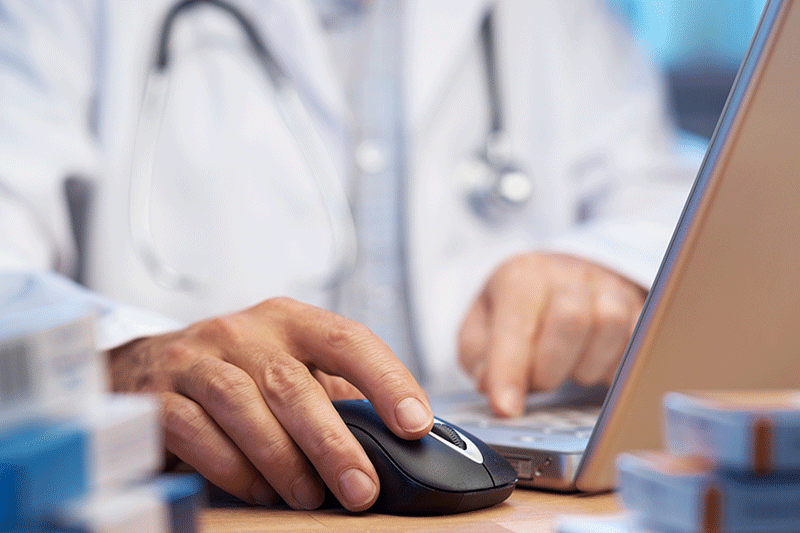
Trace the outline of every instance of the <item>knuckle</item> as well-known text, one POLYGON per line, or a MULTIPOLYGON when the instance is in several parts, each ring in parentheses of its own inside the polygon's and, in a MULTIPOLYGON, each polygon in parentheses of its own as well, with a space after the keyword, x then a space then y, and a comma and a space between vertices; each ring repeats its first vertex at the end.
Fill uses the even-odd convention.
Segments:
POLYGON ((237 345, 242 344, 243 338, 243 334, 239 315, 231 315, 227 316, 219 316, 201 322, 198 326, 198 336, 203 340, 216 344, 222 341, 223 345, 237 345))
POLYGON ((370 329, 362 324, 339 317, 335 317, 324 329, 323 333, 325 345, 337 353, 346 352, 351 350, 357 345, 364 342, 364 339, 370 339, 375 336, 370 329))
POLYGON ((344 379, 339 377, 331 377, 328 385, 329 391, 329 397, 332 399, 355 399, 360 397, 361 395, 358 389, 344 379))
POLYGON ((206 477, 216 480, 238 480, 242 478, 243 465, 240 458, 234 453, 227 453, 223 450, 219 450, 213 461, 209 461, 204 467, 206 477))
POLYGON ((399 391, 407 389, 409 384, 410 373, 401 365, 396 365, 387 360, 380 363, 375 367, 375 371, 376 383, 380 384, 382 390, 387 391, 399 391))
POLYGON ((501 265, 498 270, 498 274, 512 282, 515 280, 519 280, 524 278, 531 268, 536 266, 537 262, 535 257, 531 257, 520 254, 512 257, 501 265))
POLYGON ((307 305, 287 296, 274 296, 263 301, 254 307, 257 311, 277 316, 284 316, 288 313, 294 313, 301 307, 307 305))
POLYGON ((201 370, 200 375, 204 376, 204 395, 208 402, 215 404, 228 404, 233 405, 242 404, 241 400, 247 398, 252 395, 253 383, 247 374, 231 366, 224 366, 213 360, 205 360, 197 365, 210 367, 206 370, 201 370))
POLYGON ((560 336, 567 337, 574 337, 582 334, 589 329, 591 322, 591 318, 584 308, 577 303, 567 299, 558 298, 554 302, 551 309, 551 316, 556 329, 560 336))
MULTIPOLYGON (((215 430, 213 423, 200 406, 193 402, 186 400, 167 401, 162 412, 162 421, 168 441, 176 443, 177 449, 171 449, 179 457, 184 456, 185 448, 190 446, 194 447, 210 439, 215 430), (169 438, 169 434, 179 437, 174 441, 169 438)), ((235 479, 240 475, 242 466, 237 454, 225 449, 217 449, 213 461, 207 461, 203 463, 203 474, 211 479, 220 480, 235 479)))
POLYGON ((286 296, 276 296, 265 300, 265 304, 271 307, 282 308, 291 307, 296 305, 297 301, 290 297, 286 296))
POLYGON ((286 467, 287 463, 296 462, 293 459, 297 454, 294 444, 288 439, 284 438, 277 438, 269 441, 266 446, 261 449, 259 459, 266 465, 273 467, 286 467))
POLYGON ((622 357, 624 345, 620 344, 616 346, 609 345, 600 350, 589 352, 581 363, 571 374, 572 379, 578 384, 584 386, 591 386, 602 382, 609 372, 615 372, 618 365, 622 357))
POLYGON ((198 354, 197 349, 191 341, 186 336, 172 340, 163 346, 162 351, 164 360, 170 364, 179 366, 184 363, 196 358, 198 354))
POLYGON ((283 404, 289 402, 298 396, 302 395, 312 387, 312 383, 315 381, 308 368, 296 359, 287 355, 282 357, 272 357, 265 360, 261 371, 263 383, 263 392, 268 401, 276 401, 283 404))
POLYGON ((317 434, 313 438, 308 441, 306 450, 309 457, 319 458, 323 460, 328 457, 341 454, 349 440, 349 435, 341 431, 337 431, 332 427, 325 429, 317 434))
POLYGON ((205 413, 199 405, 191 401, 186 400, 168 399, 162 402, 162 409, 161 413, 162 423, 166 430, 181 436, 184 440, 191 441, 197 440, 206 428, 208 423, 205 413))
POLYGON ((603 295, 598 299, 597 310, 597 319, 600 325, 605 328, 614 331, 624 331, 628 326, 630 320, 628 309, 616 298, 610 295, 603 295))
MULTIPOLYGON (((186 398, 180 397, 174 397, 162 400, 161 420, 165 435, 165 443, 168 449, 179 457, 186 459, 194 455, 197 448, 206 448, 214 439, 214 435, 218 430, 214 423, 200 405, 186 398)), ((203 460, 200 464, 192 462, 201 472, 203 476, 216 483, 240 480, 247 469, 240 456, 235 449, 215 446, 213 460, 203 460)))

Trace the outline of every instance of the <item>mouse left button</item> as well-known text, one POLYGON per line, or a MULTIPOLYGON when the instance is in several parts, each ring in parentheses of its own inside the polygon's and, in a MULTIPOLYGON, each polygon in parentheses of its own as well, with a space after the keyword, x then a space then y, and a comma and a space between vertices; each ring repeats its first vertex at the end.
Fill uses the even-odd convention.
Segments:
POLYGON ((460 509, 464 495, 459 492, 450 492, 438 490, 421 484, 409 476, 388 456, 383 448, 371 435, 355 426, 349 426, 350 430, 362 446, 377 472, 380 480, 380 490, 377 500, 369 511, 374 511, 404 515, 424 515, 453 513, 460 509))

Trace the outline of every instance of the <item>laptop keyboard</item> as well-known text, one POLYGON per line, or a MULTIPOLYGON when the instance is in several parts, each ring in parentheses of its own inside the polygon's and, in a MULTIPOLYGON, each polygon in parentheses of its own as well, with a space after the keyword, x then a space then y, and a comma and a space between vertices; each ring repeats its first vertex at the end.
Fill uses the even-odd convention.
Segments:
POLYGON ((528 414, 515 418, 497 418, 490 415, 472 412, 453 415, 449 414, 449 421, 460 426, 470 426, 485 429, 494 428, 524 430, 531 440, 548 437, 589 438, 601 411, 601 406, 581 406, 579 407, 550 407, 543 409, 532 410, 528 414))

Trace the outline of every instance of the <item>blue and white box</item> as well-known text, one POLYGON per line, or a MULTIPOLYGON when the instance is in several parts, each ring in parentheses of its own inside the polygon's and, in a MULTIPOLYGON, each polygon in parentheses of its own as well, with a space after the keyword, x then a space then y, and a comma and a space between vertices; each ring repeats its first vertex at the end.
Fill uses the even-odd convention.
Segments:
POLYGON ((40 526, 54 510, 70 499, 82 496, 88 491, 87 433, 74 425, 53 425, 47 422, 30 421, 5 427, 0 432, 0 532, 23 528, 34 528, 40 526))
POLYGON ((199 511, 204 502, 204 481, 200 476, 192 474, 159 476, 147 482, 131 486, 121 490, 108 493, 96 493, 67 503, 54 516, 49 526, 87 533, 197 533, 198 527, 199 511))
POLYGON ((157 399, 150 395, 109 394, 87 407, 84 413, 75 418, 74 422, 85 431, 87 436, 89 477, 90 489, 96 491, 108 491, 153 477, 163 468, 163 443, 157 399))
POLYGON ((698 456, 677 456, 662 452, 622 453, 617 460, 620 499, 637 525, 661 531, 693 532, 772 533, 800 531, 800 471, 794 470, 765 475, 752 473, 717 469, 715 463, 707 458, 698 456))
POLYGON ((752 471, 763 475, 782 470, 800 469, 800 390, 774 390, 770 391, 722 391, 666 394, 663 401, 664 412, 665 446, 671 452, 677 454, 699 454, 711 458, 722 468, 752 471))
POLYGON ((96 350, 93 312, 85 305, 65 302, 0 314, 0 425, 39 414, 58 415, 76 415, 108 389, 107 367, 103 355, 96 350))

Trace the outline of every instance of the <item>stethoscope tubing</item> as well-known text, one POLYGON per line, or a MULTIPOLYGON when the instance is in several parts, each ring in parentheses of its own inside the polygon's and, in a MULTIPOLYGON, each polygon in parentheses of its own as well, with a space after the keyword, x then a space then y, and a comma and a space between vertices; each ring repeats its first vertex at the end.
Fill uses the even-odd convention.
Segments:
POLYGON ((169 71, 172 61, 169 51, 170 38, 173 26, 179 15, 201 4, 210 5, 227 13, 238 23, 251 46, 252 50, 265 72, 273 90, 276 107, 295 140, 311 173, 327 215, 332 237, 332 266, 328 274, 319 279, 307 280, 307 284, 331 290, 352 272, 356 261, 357 245, 355 224, 343 185, 327 147, 314 126, 313 120, 294 84, 260 38, 254 26, 239 8, 221 0, 185 0, 172 7, 166 16, 162 25, 156 57, 148 74, 136 131, 129 189, 129 228, 134 248, 149 274, 159 285, 170 290, 182 292, 198 292, 208 285, 207 281, 177 270, 162 258, 157 250, 152 233, 150 216, 155 154, 169 90, 169 71))
MULTIPOLYGON (((167 289, 182 292, 198 292, 208 285, 208 281, 177 270, 161 257, 154 242, 150 219, 155 154, 169 90, 169 71, 173 61, 168 50, 174 22, 185 12, 202 4, 218 8, 232 17, 241 28, 270 83, 278 111, 298 146, 312 175, 326 213, 332 237, 332 268, 322 279, 308 280, 308 284, 325 289, 335 289, 355 268, 358 249, 355 223, 344 186, 328 149, 314 125, 314 121, 292 81, 271 53, 254 26, 243 12, 224 0, 183 0, 172 7, 165 17, 161 28, 156 55, 147 78, 135 137, 129 189, 129 229, 134 248, 152 279, 167 289)), ((478 153, 465 160, 468 173, 480 179, 472 179, 466 198, 474 213, 490 224, 502 222, 510 212, 521 210, 532 195, 533 182, 529 174, 513 163, 503 149, 498 149, 505 137, 497 63, 494 29, 494 8, 490 8, 481 25, 480 34, 490 113, 490 126, 484 145, 478 153)))

